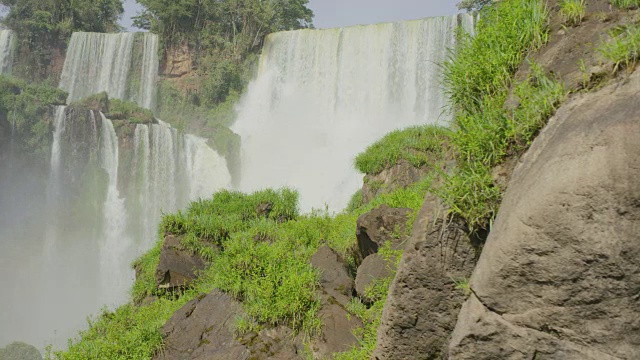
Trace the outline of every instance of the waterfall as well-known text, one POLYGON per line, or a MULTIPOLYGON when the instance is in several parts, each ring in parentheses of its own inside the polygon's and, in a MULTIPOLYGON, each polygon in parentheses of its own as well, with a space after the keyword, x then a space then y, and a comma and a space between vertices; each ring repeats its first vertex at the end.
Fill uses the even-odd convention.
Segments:
POLYGON ((238 106, 237 120, 233 130, 242 136, 243 142, 241 189, 247 191, 263 187, 289 185, 301 191, 301 208, 322 207, 325 203, 333 210, 340 210, 360 185, 360 180, 352 164, 355 156, 373 142, 391 130, 416 124, 447 123, 451 115, 446 111, 447 99, 440 87, 441 64, 454 44, 457 25, 469 26, 470 21, 456 16, 402 22, 321 30, 303 30, 275 33, 267 37, 260 61, 259 73, 238 106))
POLYGON ((131 240, 125 232, 126 220, 126 211, 124 201, 120 196, 118 189, 118 166, 119 162, 118 145, 118 139, 112 123, 101 113, 102 130, 100 140, 101 145, 100 154, 101 167, 108 173, 108 182, 107 193, 103 212, 104 216, 103 231, 99 252, 100 266, 99 270, 102 294, 101 298, 104 304, 114 306, 126 299, 125 295, 130 283, 132 272, 129 268, 131 257, 126 255, 131 253, 131 240))
POLYGON ((137 124, 134 136, 135 158, 135 184, 146 184, 137 191, 137 207, 145 210, 140 216, 142 226, 141 233, 144 240, 141 246, 146 249, 153 243, 162 212, 173 212, 184 206, 190 201, 208 197, 218 190, 231 187, 231 179, 225 159, 208 146, 205 139, 192 135, 182 135, 165 123, 160 120, 158 124, 147 125, 137 124))
POLYGON ((150 33, 126 33, 112 34, 77 32, 72 35, 67 52, 60 83, 60 88, 69 92, 67 103, 95 94, 105 91, 110 97, 133 101, 142 107, 153 109, 156 91, 156 80, 158 69, 158 36, 150 33))
POLYGON ((9 30, 0 30, 0 75, 11 75, 13 62, 13 54, 15 46, 15 36, 13 31, 9 30))

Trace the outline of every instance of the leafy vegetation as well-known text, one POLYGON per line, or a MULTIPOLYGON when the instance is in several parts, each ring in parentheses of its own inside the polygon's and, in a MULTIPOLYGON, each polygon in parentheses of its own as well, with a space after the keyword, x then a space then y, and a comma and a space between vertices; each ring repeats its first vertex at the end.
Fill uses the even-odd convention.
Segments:
POLYGON ((635 25, 625 27, 616 29, 609 33, 611 40, 602 44, 597 50, 608 60, 613 62, 614 66, 613 72, 616 72, 618 69, 632 67, 640 57, 640 26, 635 25))
POLYGON ((64 104, 67 94, 62 90, 42 85, 30 85, 19 79, 0 76, 0 121, 7 124, 6 128, 13 132, 13 138, 18 141, 13 145, 19 147, 22 153, 41 159, 49 152, 51 141, 50 123, 53 111, 52 106, 64 104))
POLYGON ((539 48, 547 41, 547 11, 542 1, 533 0, 505 0, 482 9, 475 36, 460 33, 458 47, 445 64, 444 85, 452 100, 455 116, 452 143, 456 152, 458 167, 455 172, 447 177, 442 187, 436 191, 450 208, 452 213, 463 218, 471 231, 488 229, 500 203, 502 189, 495 186, 490 170, 508 156, 518 154, 525 150, 565 96, 565 91, 560 83, 546 75, 541 67, 532 62, 529 78, 515 86, 512 96, 519 106, 510 109, 506 104, 514 74, 529 51, 539 48))
POLYGON ((192 55, 193 65, 196 70, 195 76, 190 78, 191 83, 176 87, 167 82, 162 85, 160 93, 160 104, 170 104, 160 109, 160 115, 164 118, 174 117, 178 118, 194 112, 197 117, 204 112, 217 118, 216 124, 229 125, 229 103, 234 103, 246 86, 250 78, 265 36, 272 32, 310 27, 313 14, 307 6, 308 0, 279 0, 271 1, 249 0, 196 1, 186 0, 137 0, 145 9, 136 19, 134 23, 138 27, 149 30, 160 35, 166 54, 178 49, 187 51, 192 55), (202 106, 204 111, 193 111, 202 106))
POLYGON ((36 81, 48 79, 53 83, 57 80, 55 74, 51 74, 50 67, 53 61, 54 49, 64 49, 68 40, 73 32, 78 31, 107 32, 118 31, 121 27, 116 23, 123 12, 122 0, 117 0, 0 0, 0 4, 5 6, 10 10, 2 22, 11 29, 16 31, 18 36, 18 57, 22 60, 15 64, 14 72, 23 78, 36 81))
POLYGON ((567 25, 577 25, 581 23, 585 15, 586 11, 586 7, 585 0, 565 0, 560 3, 560 12, 564 18, 567 25))
POLYGON ((432 125, 426 125, 424 126, 416 126, 394 131, 386 135, 380 140, 370 146, 362 153, 357 156, 355 160, 355 166, 361 173, 370 174, 376 174, 396 164, 401 160, 405 160, 416 167, 432 164, 443 157, 451 131, 446 128, 432 125))
POLYGON ((618 8, 627 9, 631 9, 640 7, 640 0, 612 0, 610 1, 612 5, 618 8))

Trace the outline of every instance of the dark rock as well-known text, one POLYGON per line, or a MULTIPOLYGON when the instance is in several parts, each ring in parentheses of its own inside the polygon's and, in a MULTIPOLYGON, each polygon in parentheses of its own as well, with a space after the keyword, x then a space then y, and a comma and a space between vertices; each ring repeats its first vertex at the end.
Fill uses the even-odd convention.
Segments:
POLYGON ((609 86, 592 93, 578 95, 561 107, 516 167, 493 227, 470 282, 473 293, 461 310, 449 348, 449 359, 640 359, 640 243, 638 239, 640 219, 640 107, 637 97, 640 90, 640 72, 636 71, 622 83, 609 86))
POLYGON ((364 177, 364 183, 362 189, 362 200, 364 204, 368 203, 378 195, 391 192, 400 188, 405 188, 423 178, 430 170, 428 167, 417 168, 405 160, 400 160, 397 164, 375 175, 369 174, 364 177))
POLYGON ((268 359, 291 360, 303 359, 300 355, 304 348, 301 336, 296 336, 292 330, 284 326, 263 330, 258 333, 253 332, 247 333, 237 338, 235 332, 235 322, 237 318, 246 316, 242 309, 241 304, 219 290, 215 290, 209 294, 190 301, 177 311, 161 330, 163 334, 165 346, 163 350, 155 356, 153 360, 216 360, 239 359, 264 360, 268 359))
POLYGON ((382 205, 359 217, 357 221, 357 228, 356 233, 360 254, 363 259, 372 254, 377 252, 379 247, 383 245, 387 241, 393 241, 392 249, 403 249, 406 238, 406 225, 411 209, 405 208, 391 208, 386 205, 382 205))
POLYGON ((186 286, 192 282, 197 276, 196 272, 205 269, 206 265, 206 261, 201 257, 184 248, 180 243, 180 238, 173 235, 167 235, 161 251, 159 263, 155 275, 157 286, 160 288, 177 288, 186 286))
POLYGON ((353 331, 362 326, 362 323, 357 317, 349 315, 343 307, 338 304, 332 304, 324 300, 322 309, 317 313, 323 323, 321 337, 312 341, 312 350, 316 359, 329 359, 333 353, 346 351, 359 344, 357 338, 353 335, 353 331))
POLYGON ((333 298, 343 306, 347 305, 352 297, 354 286, 354 281, 350 276, 345 263, 338 254, 326 245, 322 245, 311 259, 312 266, 320 270, 321 275, 320 280, 321 286, 325 293, 333 298))
POLYGON ((456 322, 458 312, 467 295, 464 291, 456 288, 456 281, 469 277, 474 267, 476 256, 476 251, 465 231, 455 222, 448 221, 443 216, 446 210, 436 197, 429 193, 414 224, 412 235, 408 241, 395 278, 390 287, 377 336, 377 346, 374 352, 374 359, 439 359, 441 354, 446 353, 446 344, 456 322))
POLYGON ((250 352, 247 347, 235 339, 234 332, 235 318, 243 315, 241 305, 229 296, 215 289, 213 292, 205 296, 192 300, 179 309, 161 329, 165 345, 163 351, 155 356, 156 360, 204 360, 249 359, 250 352))
POLYGON ((273 204, 268 202, 266 203, 262 203, 257 206, 256 209, 257 216, 260 217, 268 218, 273 208, 273 204))
POLYGON ((391 276, 393 273, 393 268, 394 264, 391 264, 379 254, 373 254, 364 259, 364 260, 357 270, 357 274, 355 282, 355 288, 358 296, 366 302, 370 302, 371 299, 368 299, 365 294, 366 289, 375 281, 391 276))

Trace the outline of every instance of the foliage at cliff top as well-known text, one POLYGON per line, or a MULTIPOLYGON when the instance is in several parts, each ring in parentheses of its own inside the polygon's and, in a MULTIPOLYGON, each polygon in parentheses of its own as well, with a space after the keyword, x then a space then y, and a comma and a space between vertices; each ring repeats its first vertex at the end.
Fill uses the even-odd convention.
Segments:
POLYGON ((401 160, 407 161, 415 167, 419 167, 427 165, 432 165, 439 160, 443 158, 452 131, 443 127, 431 125, 425 125, 423 126, 416 126, 394 131, 386 135, 380 140, 370 146, 356 157, 355 162, 356 169, 365 174, 376 174, 396 164, 401 160))
POLYGON ((203 125, 211 118, 214 123, 229 126, 233 116, 233 106, 251 79, 265 36, 272 32, 310 27, 313 13, 307 6, 309 0, 275 0, 271 1, 247 0, 194 1, 190 0, 137 0, 145 9, 133 23, 137 26, 159 34, 165 50, 189 50, 195 68, 194 75, 183 82, 162 82, 159 91, 160 116, 170 122, 174 119, 197 117, 208 119, 201 124, 203 125))
POLYGON ((19 79, 0 76, 0 121, 9 122, 13 128, 15 138, 18 140, 18 145, 23 149, 22 153, 37 156, 47 154, 49 150, 50 140, 49 115, 51 111, 51 105, 60 105, 65 104, 67 93, 59 89, 41 85, 30 85, 19 79))
POLYGON ((57 47, 64 47, 74 31, 109 32, 121 29, 117 22, 123 11, 122 0, 76 0, 72 1, 62 0, 0 0, 0 4, 8 7, 9 11, 2 23, 18 33, 19 47, 18 51, 21 61, 17 63, 14 70, 24 78, 34 80, 46 79, 51 75, 46 73, 52 60, 51 49, 57 47))
POLYGON ((153 123, 154 119, 153 112, 147 109, 142 108, 134 102, 122 100, 115 98, 109 98, 107 92, 102 92, 73 102, 69 106, 89 109, 103 112, 106 117, 112 120, 126 120, 130 123, 135 124, 148 124, 153 123))

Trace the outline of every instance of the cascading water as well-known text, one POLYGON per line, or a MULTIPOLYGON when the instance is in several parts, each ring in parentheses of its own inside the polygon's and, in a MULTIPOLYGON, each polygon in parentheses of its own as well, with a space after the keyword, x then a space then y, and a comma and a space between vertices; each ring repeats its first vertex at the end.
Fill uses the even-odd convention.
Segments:
POLYGON ((14 32, 10 30, 0 30, 0 75, 11 75, 13 62, 13 53, 15 46, 15 39, 14 32))
POLYGON ((153 109, 156 89, 156 80, 158 69, 158 36, 150 33, 125 33, 113 34, 77 32, 72 35, 67 52, 67 56, 61 77, 60 88, 68 92, 68 103, 105 91, 110 97, 134 101, 144 108, 153 109), (135 45, 138 41, 142 45, 135 45), (141 52, 134 51, 141 48, 141 52))
POLYGON ((101 282, 100 287, 103 292, 101 298, 105 305, 114 306, 123 300, 122 295, 129 287, 132 273, 128 265, 131 259, 127 254, 131 253, 132 241, 125 232, 126 220, 126 211, 124 201, 120 196, 118 189, 118 139, 112 123, 101 113, 101 120, 102 124, 100 157, 101 165, 108 175, 108 183, 107 194, 104 206, 104 218, 102 240, 99 253, 100 265, 99 273, 101 282))
MULTIPOLYGON (((209 197, 218 189, 231 187, 231 178, 224 159, 208 146, 205 139, 183 134, 157 119, 153 124, 133 124, 126 120, 109 120, 104 114, 77 106, 59 106, 50 114, 54 129, 48 178, 32 180, 41 183, 22 185, 27 178, 20 180, 21 168, 9 179, 6 165, 0 162, 0 226, 0 267, 9 266, 12 276, 0 277, 0 304, 10 304, 0 311, 0 345, 16 340, 26 341, 41 347, 49 343, 64 347, 67 338, 86 325, 86 316, 97 313, 106 305, 112 307, 127 301, 133 274, 129 264, 157 240, 157 227, 163 213, 176 211, 199 197, 209 197), (36 218, 35 231, 23 218, 36 218), (7 187, 4 177, 14 182, 7 187), (16 203, 22 211, 15 214, 16 203), (43 189, 32 195, 34 189, 43 189)), ((67 101, 71 102, 105 90, 110 97, 134 101, 143 107, 154 109, 158 66, 158 38, 152 34, 108 34, 74 33, 69 47, 60 86, 70 93, 67 101)))
POLYGON ((242 136, 243 144, 241 189, 248 190, 269 186, 288 185, 300 190, 302 208, 321 207, 326 204, 334 211, 344 207, 361 182, 352 166, 353 158, 368 145, 391 130, 416 124, 445 123, 451 118, 446 109, 447 99, 440 87, 441 63, 445 60, 448 50, 455 46, 455 33, 458 25, 470 26, 471 21, 463 16, 450 16, 403 22, 322 30, 304 30, 276 33, 267 37, 260 63, 259 75, 251 84, 238 109, 238 118, 233 130, 242 136))

